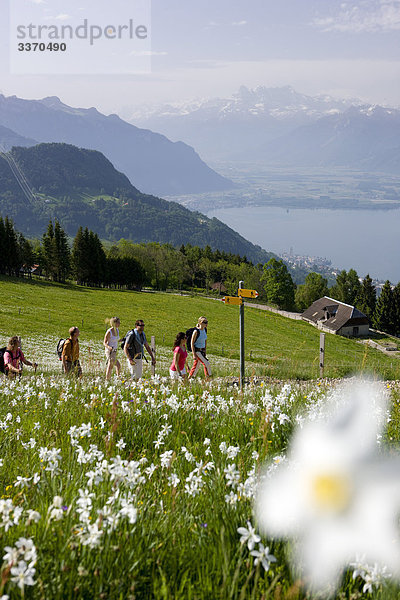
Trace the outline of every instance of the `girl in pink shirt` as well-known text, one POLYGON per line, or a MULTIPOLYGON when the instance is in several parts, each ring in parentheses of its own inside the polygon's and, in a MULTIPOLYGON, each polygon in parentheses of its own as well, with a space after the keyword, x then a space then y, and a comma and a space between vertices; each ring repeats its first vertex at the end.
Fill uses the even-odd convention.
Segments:
POLYGON ((31 362, 26 359, 21 349, 21 338, 18 336, 14 336, 9 339, 6 352, 4 354, 4 363, 6 374, 9 378, 14 378, 22 373, 22 365, 24 364, 29 366, 33 366, 36 372, 37 364, 31 362))
POLYGON ((186 340, 184 332, 179 332, 176 337, 173 348, 174 352, 174 358, 172 363, 170 367, 170 375, 171 379, 176 380, 180 378, 186 379, 186 370, 185 365, 187 356, 186 345, 186 340))

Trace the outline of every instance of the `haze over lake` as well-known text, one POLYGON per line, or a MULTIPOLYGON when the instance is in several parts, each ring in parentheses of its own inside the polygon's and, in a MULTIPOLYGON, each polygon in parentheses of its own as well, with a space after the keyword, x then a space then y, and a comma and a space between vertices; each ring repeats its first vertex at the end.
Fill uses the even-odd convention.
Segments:
POLYGON ((218 218, 250 240, 266 249, 277 253, 288 252, 292 249, 294 254, 325 257, 332 261, 332 265, 342 269, 354 268, 361 277, 369 273, 373 278, 388 279, 395 284, 400 280, 400 209, 386 210, 363 210, 289 209, 271 206, 263 207, 245 206, 241 208, 226 208, 207 212, 208 216, 218 218))

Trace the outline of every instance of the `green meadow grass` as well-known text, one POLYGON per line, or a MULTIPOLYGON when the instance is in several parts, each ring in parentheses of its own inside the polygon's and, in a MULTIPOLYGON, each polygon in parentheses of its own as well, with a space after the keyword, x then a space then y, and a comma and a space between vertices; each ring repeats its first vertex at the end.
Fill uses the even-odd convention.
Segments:
MULTIPOLYGON (((145 330, 148 340, 154 334, 159 354, 165 356, 161 374, 166 374, 170 352, 176 333, 195 325, 199 315, 206 315, 209 321, 208 336, 208 353, 215 362, 214 375, 219 376, 237 376, 239 369, 239 308, 234 306, 225 306, 222 302, 198 296, 160 293, 105 290, 33 280, 14 279, 0 277, 1 302, 0 307, 0 329, 1 343, 5 344, 9 336, 17 333, 25 337, 50 340, 53 345, 59 338, 67 336, 69 327, 76 324, 81 330, 80 342, 83 348, 89 344, 99 356, 103 351, 102 340, 106 329, 105 318, 118 315, 121 319, 121 336, 133 326, 136 319, 143 318, 146 324, 145 330)), ((291 320, 273 313, 252 308, 245 308, 245 339, 246 375, 271 377, 279 379, 310 379, 319 377, 319 330, 304 322, 291 320)), ((335 378, 365 372, 384 379, 400 379, 400 360, 358 343, 338 336, 327 334, 325 345, 325 377, 335 378)))
MULTIPOLYGON (((312 596, 302 589, 299 576, 288 568, 290 545, 281 540, 261 538, 276 559, 268 571, 257 565, 246 544, 241 544, 237 529, 251 524, 259 530, 253 510, 254 481, 266 461, 273 470, 279 459, 284 460, 298 414, 318 413, 317 407, 334 384, 330 382, 267 386, 246 386, 244 392, 216 385, 170 386, 160 383, 103 382, 99 377, 76 382, 57 376, 25 376, 12 383, 1 377, 0 383, 0 596, 38 600, 140 600, 144 599, 187 600, 285 600, 321 600, 328 595, 312 596), (33 541, 37 552, 33 585, 26 584, 22 591, 4 556, 22 537, 33 541), (86 517, 80 514, 81 497, 90 494, 86 517), (137 513, 131 521, 123 511, 125 500, 137 513), (229 468, 236 470, 236 482, 229 482, 229 468), (32 510, 40 515, 37 521, 28 516, 32 510), (56 506, 61 506, 58 516, 51 516, 56 506), (48 452, 54 452, 58 458, 49 459, 48 452), (11 503, 10 514, 7 508, 3 503, 11 503), (171 476, 180 479, 172 485, 171 476), (280 422, 282 412, 287 418, 280 422)), ((364 581, 349 569, 335 598, 361 599, 364 581)), ((395 584, 382 587, 378 581, 371 598, 399 598, 399 589, 395 584)), ((398 444, 398 412, 396 408, 382 443, 398 444)), ((392 390, 392 406, 398 406, 399 392, 392 390)))

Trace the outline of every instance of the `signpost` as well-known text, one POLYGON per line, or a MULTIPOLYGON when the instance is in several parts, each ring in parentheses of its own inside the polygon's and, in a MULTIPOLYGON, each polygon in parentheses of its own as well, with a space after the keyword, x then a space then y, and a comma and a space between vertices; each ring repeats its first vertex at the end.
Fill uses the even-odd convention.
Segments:
MULTIPOLYGON (((240 381, 239 379, 240 385, 241 392, 243 388, 243 384, 245 373, 245 360, 244 337, 244 305, 243 302, 240 306, 239 318, 240 336, 240 381)), ((240 297, 243 290, 243 286, 244 282, 239 280, 239 287, 238 294, 240 297)))
MULTIPOLYGON (((257 298, 259 295, 257 291, 256 290, 248 289, 243 289, 239 287, 239 288, 238 292, 238 296, 240 296, 243 298, 257 298)), ((239 282, 239 285, 240 287, 240 283, 244 283, 243 282, 239 282)))
POLYGON ((235 305, 239 305, 239 317, 240 339, 240 376, 239 381, 241 390, 242 392, 245 373, 245 360, 244 337, 244 307, 243 298, 257 298, 259 293, 255 290, 247 289, 243 288, 244 281, 239 281, 238 297, 230 296, 226 296, 221 300, 226 304, 235 305))
POLYGON ((226 296, 222 298, 222 302, 226 303, 224 304, 238 305, 242 305, 243 303, 242 298, 240 297, 228 296, 226 296))

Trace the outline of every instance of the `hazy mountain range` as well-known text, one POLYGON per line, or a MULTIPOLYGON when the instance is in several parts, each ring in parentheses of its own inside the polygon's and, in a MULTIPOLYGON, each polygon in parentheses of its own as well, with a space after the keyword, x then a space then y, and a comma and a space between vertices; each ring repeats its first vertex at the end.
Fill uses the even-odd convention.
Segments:
POLYGON ((40 142, 63 142, 86 148, 99 150, 143 192, 161 195, 184 193, 197 193, 234 188, 232 182, 216 173, 203 162, 193 148, 180 141, 172 142, 163 135, 129 124, 116 115, 105 116, 93 108, 87 109, 73 108, 63 103, 56 97, 49 97, 42 100, 27 100, 0 95, 0 144, 8 149, 13 145, 30 146, 40 142))
POLYGON ((298 93, 290 86, 281 88, 271 88, 259 87, 252 91, 243 86, 232 98, 206 100, 137 110, 130 115, 124 112, 125 117, 141 126, 152 128, 163 133, 173 139, 181 139, 193 145, 205 160, 257 160, 281 166, 333 166, 338 165, 368 170, 400 173, 400 113, 399 109, 367 105, 358 100, 336 100, 328 96, 313 97, 298 93))

